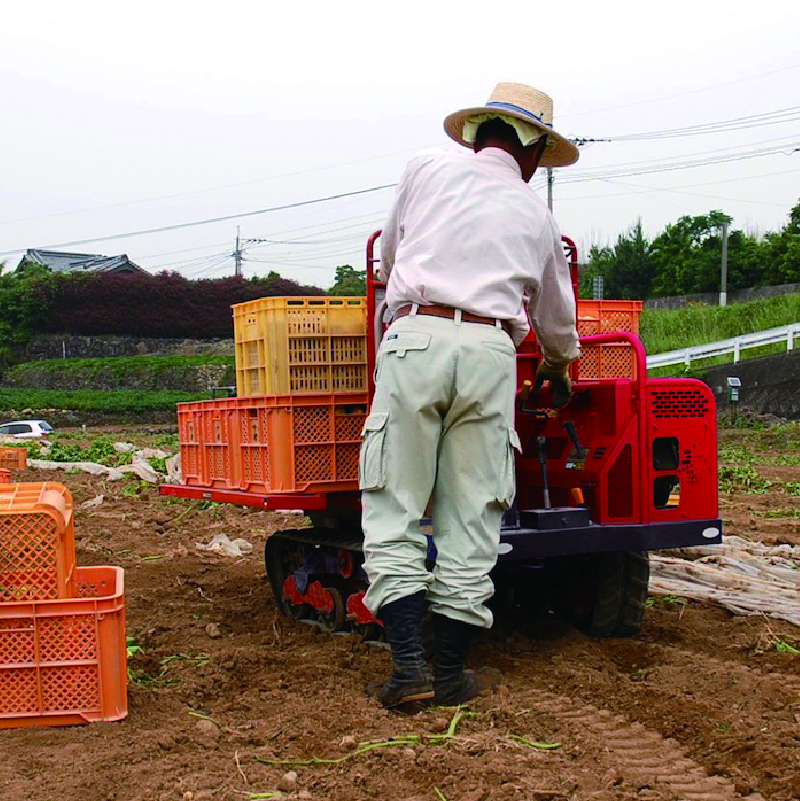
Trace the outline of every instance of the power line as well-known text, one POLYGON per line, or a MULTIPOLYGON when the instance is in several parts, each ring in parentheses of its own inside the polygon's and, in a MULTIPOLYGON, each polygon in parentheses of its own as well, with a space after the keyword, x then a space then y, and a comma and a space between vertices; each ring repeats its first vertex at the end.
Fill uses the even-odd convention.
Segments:
POLYGON ((297 264, 287 265, 279 261, 252 259, 248 260, 250 261, 279 268, 288 266, 293 267, 297 267, 300 269, 314 269, 318 270, 331 271, 335 270, 335 266, 307 265, 301 265, 297 264))
POLYGON ((366 221, 345 226, 338 226, 335 231, 325 232, 318 232, 294 239, 286 240, 260 240, 260 244, 254 245, 248 249, 254 249, 278 245, 297 245, 304 246, 308 245, 329 244, 349 240, 362 234, 353 234, 343 237, 336 237, 332 239, 320 239, 314 240, 309 238, 322 233, 333 233, 354 228, 362 229, 367 228, 371 229, 380 224, 381 220, 372 217, 370 221, 366 221))
POLYGON ((199 250, 210 249, 226 245, 225 241, 212 244, 200 246, 198 246, 154 254, 149 254, 136 257, 139 259, 152 258, 156 258, 161 256, 172 255, 199 250))
POLYGON ((668 172, 716 164, 747 160, 760 157, 781 154, 790 155, 792 151, 786 151, 791 145, 784 144, 780 146, 723 154, 706 158, 693 160, 689 157, 681 157, 663 161, 642 162, 637 166, 633 162, 627 169, 621 165, 617 167, 608 167, 582 174, 578 173, 571 178, 564 178, 559 184, 564 185, 613 178, 629 177, 660 172, 668 172))
POLYGON ((794 122, 800 119, 800 106, 796 106, 765 113, 740 117, 727 120, 670 129, 603 137, 587 141, 615 142, 675 138, 742 130, 757 127, 794 122))
POLYGON ((174 261, 165 263, 159 263, 156 267, 160 269, 176 265, 181 265, 185 267, 189 267, 203 263, 221 256, 226 256, 229 254, 222 252, 218 252, 213 254, 208 254, 191 259, 174 261))
POLYGON ((561 119, 618 110, 682 97, 705 92, 726 86, 730 86, 783 72, 800 68, 800 63, 793 65, 724 82, 718 83, 695 89, 624 104, 562 115, 561 119))
MULTIPOLYGON (((335 231, 354 226, 340 226, 338 222, 348 222, 352 220, 375 220, 377 212, 372 214, 359 215, 342 218, 338 221, 331 222, 327 221, 280 231, 272 233, 272 236, 277 236, 298 231, 303 231, 324 226, 335 226, 335 231)), ((227 242, 217 242, 217 243, 152 254, 148 254, 137 257, 137 261, 141 261, 145 259, 156 258, 162 256, 173 255, 200 250, 205 250, 225 246, 227 242)), ((325 233, 325 231, 318 231, 310 236, 325 233)), ((383 209, 379 214, 386 215, 383 209)))
POLYGON ((318 172, 369 162, 404 154, 418 152, 418 148, 393 152, 342 162, 244 181, 195 190, 191 190, 148 198, 126 201, 81 209, 27 217, 10 220, 0 221, 0 225, 6 225, 18 223, 87 213, 104 210, 186 197, 233 188, 252 185, 318 172))
MULTIPOLYGON (((793 170, 785 170, 749 176, 739 176, 735 178, 723 179, 718 181, 704 182, 684 185, 670 189, 664 189, 653 187, 653 191, 671 191, 682 192, 683 189, 705 186, 709 186, 746 180, 752 180, 765 177, 772 177, 778 175, 785 175, 800 172, 800 168, 793 170)), ((587 196, 565 197, 564 201, 600 199, 625 195, 636 194, 633 192, 619 192, 610 194, 606 193, 587 196)), ((715 198, 732 202, 756 202, 750 201, 722 198, 715 198)), ((786 204, 769 204, 783 207, 786 204)), ((694 193, 684 192, 689 195, 694 193)))
MULTIPOLYGON (((248 217, 256 216, 277 211, 292 209, 335 200, 372 193, 395 187, 397 182, 354 191, 336 194, 324 197, 241 213, 228 215, 191 222, 175 224, 156 228, 73 241, 63 243, 38 246, 38 249, 52 249, 108 241, 183 229, 248 217)), ((4 251, 0 251, 0 256, 23 252, 24 248, 4 251)))
POLYGON ((650 194, 653 192, 663 192, 730 202, 745 203, 750 203, 784 208, 786 204, 767 201, 760 201, 752 199, 747 200, 732 198, 725 198, 705 193, 689 192, 679 189, 660 187, 650 187, 613 180, 607 180, 608 183, 615 186, 630 187, 636 191, 632 194, 650 194))
MULTIPOLYGON (((769 148, 724 154, 724 151, 742 151, 742 146, 705 151, 717 154, 709 158, 689 161, 692 155, 704 155, 701 153, 661 160, 654 160, 615 165, 591 171, 573 173, 573 177, 562 180, 562 184, 578 183, 593 180, 635 176, 645 174, 691 168, 712 164, 743 160, 774 154, 792 148, 791 152, 798 151, 798 142, 786 143, 784 138, 764 141, 769 142, 780 141, 785 143, 769 148)), ((297 208, 330 201, 364 195, 394 187, 397 183, 392 183, 344 193, 258 210, 126 233, 73 241, 58 244, 39 246, 43 249, 53 249, 126 238, 183 229, 264 214, 276 211, 297 208)), ((14 249, 0 252, 0 256, 21 252, 25 249, 14 249)), ((273 244, 288 244, 276 240, 273 244)))

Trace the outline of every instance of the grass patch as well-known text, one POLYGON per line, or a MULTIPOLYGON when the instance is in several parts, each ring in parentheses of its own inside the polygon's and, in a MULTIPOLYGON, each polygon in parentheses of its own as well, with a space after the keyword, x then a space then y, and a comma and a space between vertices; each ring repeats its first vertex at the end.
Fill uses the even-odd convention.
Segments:
MULTIPOLYGON (((695 304, 679 309, 644 309, 640 323, 640 334, 649 354, 656 354, 730 338, 795 323, 800 319, 800 293, 792 293, 723 307, 695 304)), ((748 349, 748 356, 761 349, 748 349)))
POLYGON ((5 387, 0 387, 0 409, 9 411, 25 409, 43 410, 52 409, 90 412, 123 413, 134 413, 172 409, 177 403, 207 399, 211 397, 209 393, 188 392, 168 390, 140 390, 130 389, 96 390, 85 389, 69 390, 57 390, 5 387))
POLYGON ((782 454, 780 455, 770 462, 780 466, 791 466, 800 465, 800 456, 782 454))
POLYGON ((744 463, 748 464, 752 463, 755 457, 754 453, 746 446, 738 445, 724 445, 719 450, 718 457, 720 462, 739 464, 744 463))
POLYGON ((144 355, 132 356, 52 359, 21 363, 9 369, 7 377, 13 379, 15 373, 30 369, 34 369, 55 372, 62 370, 78 370, 96 371, 109 370, 113 373, 133 371, 143 369, 157 370, 167 368, 196 367, 206 365, 234 365, 234 357, 218 355, 144 355))
POLYGON ((772 519, 800 519, 800 508, 789 508, 787 509, 781 509, 757 510, 752 512, 753 516, 757 518, 772 519))
POLYGON ((719 469, 719 491, 727 493, 740 492, 747 494, 765 494, 772 486, 772 482, 760 476, 751 463, 733 465, 729 464, 720 464, 719 469))

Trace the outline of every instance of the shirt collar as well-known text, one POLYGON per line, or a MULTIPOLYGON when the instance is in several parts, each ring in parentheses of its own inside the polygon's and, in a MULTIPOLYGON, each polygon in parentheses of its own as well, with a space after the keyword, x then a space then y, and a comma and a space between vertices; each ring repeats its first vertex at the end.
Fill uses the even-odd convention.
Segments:
POLYGON ((484 158, 503 163, 513 171, 517 177, 522 178, 521 168, 516 160, 511 154, 500 148, 490 146, 482 149, 475 155, 479 158, 484 158))

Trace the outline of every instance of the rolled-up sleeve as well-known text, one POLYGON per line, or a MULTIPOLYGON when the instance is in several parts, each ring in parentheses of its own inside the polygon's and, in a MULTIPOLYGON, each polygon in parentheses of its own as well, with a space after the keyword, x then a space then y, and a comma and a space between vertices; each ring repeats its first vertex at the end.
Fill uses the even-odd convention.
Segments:
POLYGON ((569 265, 564 254, 558 230, 554 227, 547 234, 543 243, 541 284, 531 299, 529 308, 530 318, 545 359, 551 365, 574 361, 580 355, 576 325, 576 305, 570 275, 569 265))

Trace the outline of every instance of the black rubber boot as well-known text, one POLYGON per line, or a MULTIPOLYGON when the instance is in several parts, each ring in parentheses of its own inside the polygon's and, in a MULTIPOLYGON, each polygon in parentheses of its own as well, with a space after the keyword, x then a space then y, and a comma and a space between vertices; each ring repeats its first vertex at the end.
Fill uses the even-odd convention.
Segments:
POLYGON ((404 597, 381 607, 377 615, 383 623, 387 640, 391 646, 392 658, 392 673, 389 679, 374 694, 384 707, 391 708, 407 702, 431 699, 434 695, 433 678, 425 662, 422 641, 422 620, 425 604, 425 592, 421 591, 416 594, 404 597))
POLYGON ((478 677, 471 671, 464 670, 472 636, 476 627, 440 614, 434 614, 435 651, 434 660, 435 689, 434 704, 442 706, 454 706, 466 703, 480 694, 482 688, 478 677))

